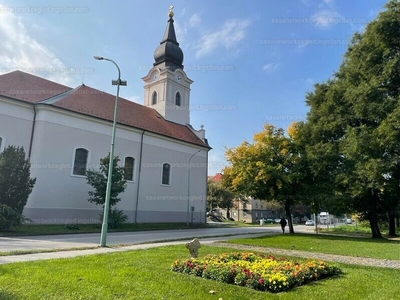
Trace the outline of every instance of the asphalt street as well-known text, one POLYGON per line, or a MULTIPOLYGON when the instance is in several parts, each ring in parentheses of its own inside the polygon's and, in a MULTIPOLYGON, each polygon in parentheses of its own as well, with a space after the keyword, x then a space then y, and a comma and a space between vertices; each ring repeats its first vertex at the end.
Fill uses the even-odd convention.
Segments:
MULTIPOLYGON (((226 227, 216 228, 189 229, 130 232, 107 233, 107 246, 120 245, 129 245, 149 243, 197 238, 214 237, 220 237, 234 235, 263 234, 266 233, 281 233, 280 227, 268 227, 242 227, 230 228, 226 227)), ((76 234, 54 235, 33 236, 21 237, 0 237, 0 252, 7 252, 21 250, 65 249, 89 247, 95 247, 99 245, 100 237, 100 233, 91 233, 89 234, 76 234)), ((295 226, 295 231, 299 232, 306 230, 306 231, 311 229, 305 226, 295 226)))
MULTIPOLYGON (((216 228, 194 229, 168 230, 151 231, 107 233, 107 246, 120 245, 125 245, 140 244, 161 241, 167 241, 184 239, 188 239, 196 237, 202 237, 221 236, 243 234, 251 234, 269 232, 274 232, 278 228, 258 227, 241 227, 237 228, 216 228)), ((91 233, 89 234, 75 234, 53 235, 18 237, 0 237, 0 252, 6 252, 18 250, 60 249, 65 249, 87 247, 95 247, 99 245, 100 237, 100 233, 91 233)))
MULTIPOLYGON (((21 255, 16 255, 0 256, 0 264, 29 261, 54 259, 124 251, 140 249, 145 249, 169 245, 183 244, 196 237, 200 240, 201 244, 207 244, 239 237, 254 237, 269 234, 278 234, 282 232, 279 226, 277 227, 243 227, 231 228, 223 227, 217 228, 172 230, 131 232, 109 233, 107 237, 107 246, 119 246, 117 247, 98 247, 100 238, 100 233, 89 234, 48 235, 44 236, 16 237, 0 237, 0 252, 21 251, 39 251, 40 253, 33 253, 21 255), (73 248, 82 248, 87 247, 92 249, 88 249, 70 250, 73 248), (55 252, 40 252, 41 250, 56 250, 55 252)), ((295 226, 295 232, 312 232, 311 228, 304 226, 295 226)))

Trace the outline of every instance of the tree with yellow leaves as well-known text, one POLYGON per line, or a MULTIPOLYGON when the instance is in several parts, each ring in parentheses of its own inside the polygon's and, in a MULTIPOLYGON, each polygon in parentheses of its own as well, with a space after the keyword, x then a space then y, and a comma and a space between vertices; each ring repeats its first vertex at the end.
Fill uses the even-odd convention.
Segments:
POLYGON ((284 204, 286 216, 289 222, 289 229, 290 233, 294 233, 290 207, 294 203, 299 199, 300 180, 301 156, 294 141, 299 127, 298 123, 294 123, 289 126, 286 135, 284 130, 269 124, 264 125, 263 131, 255 134, 253 138, 253 143, 244 142, 236 148, 227 149, 225 155, 230 165, 224 169, 224 173, 228 174, 229 184, 234 191, 247 196, 264 200, 276 200, 284 204))

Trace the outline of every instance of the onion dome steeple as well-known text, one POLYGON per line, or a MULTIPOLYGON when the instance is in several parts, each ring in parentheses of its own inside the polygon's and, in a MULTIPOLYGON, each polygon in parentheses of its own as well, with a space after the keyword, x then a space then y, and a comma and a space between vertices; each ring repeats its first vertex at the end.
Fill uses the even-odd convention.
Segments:
POLYGON ((178 43, 176 39, 175 31, 173 23, 174 23, 173 16, 174 16, 172 4, 169 9, 169 17, 163 38, 159 45, 156 49, 154 53, 154 57, 155 61, 154 66, 164 64, 165 68, 170 69, 173 71, 177 68, 183 69, 183 52, 178 43))

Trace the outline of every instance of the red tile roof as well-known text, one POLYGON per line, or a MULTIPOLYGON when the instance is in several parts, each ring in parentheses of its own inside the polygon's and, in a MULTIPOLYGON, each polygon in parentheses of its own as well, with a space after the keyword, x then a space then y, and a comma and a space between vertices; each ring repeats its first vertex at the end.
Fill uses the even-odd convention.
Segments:
MULTIPOLYGON (((73 90, 70 88, 24 72, 17 71, 0 76, 0 94, 8 97, 33 103, 37 103, 44 100, 48 100, 48 103, 43 105, 49 105, 102 119, 112 122, 115 102, 115 96, 102 91, 97 90, 88 86, 82 85, 73 90), (12 93, 19 90, 20 94, 12 93), (63 95, 57 96, 64 92, 68 92, 63 95), (48 99, 56 95, 54 99, 48 99)), ((209 146, 194 134, 187 126, 165 120, 158 112, 151 108, 130 101, 123 98, 119 98, 118 103, 118 112, 117 123, 133 127, 201 146, 209 148, 209 146)))
POLYGON ((0 76, 0 95, 20 100, 27 102, 34 103, 39 102, 65 92, 72 89, 71 88, 33 75, 20 71, 13 71, 13 72, 1 75, 0 76))
POLYGON ((222 179, 222 175, 221 173, 217 173, 214 175, 208 176, 208 179, 213 182, 220 182, 222 179))

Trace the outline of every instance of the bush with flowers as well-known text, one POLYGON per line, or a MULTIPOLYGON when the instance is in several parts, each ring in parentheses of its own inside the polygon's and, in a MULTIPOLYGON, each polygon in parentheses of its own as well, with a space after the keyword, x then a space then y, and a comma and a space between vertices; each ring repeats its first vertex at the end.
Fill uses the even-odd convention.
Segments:
POLYGON ((257 290, 275 292, 280 292, 313 281, 330 276, 340 274, 341 270, 336 265, 331 265, 321 260, 307 260, 300 262, 291 259, 277 258, 271 255, 256 254, 249 252, 235 252, 218 255, 210 255, 206 256, 202 259, 196 259, 176 260, 173 264, 172 271, 197 276, 222 282, 251 288, 257 290))

